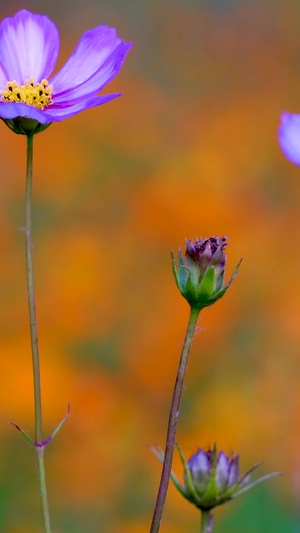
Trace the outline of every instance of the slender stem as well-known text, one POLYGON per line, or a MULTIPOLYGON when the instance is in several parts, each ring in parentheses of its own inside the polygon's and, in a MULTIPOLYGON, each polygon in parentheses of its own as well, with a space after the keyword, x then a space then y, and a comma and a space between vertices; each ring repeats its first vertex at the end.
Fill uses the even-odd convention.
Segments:
POLYGON ((163 466, 161 476, 160 484, 157 497, 151 526, 150 533, 157 533, 160 527, 171 471, 177 424, 184 381, 188 362, 189 354, 200 310, 191 308, 188 326, 181 355, 174 389, 169 418, 165 449, 163 466))
POLYGON ((33 272, 33 257, 32 234, 32 175, 33 153, 33 135, 27 135, 27 160, 26 183, 25 210, 26 259, 27 285, 29 314, 33 370, 34 384, 35 425, 35 443, 36 459, 38 475, 39 491, 42 509, 45 533, 51 533, 50 520, 45 477, 44 454, 44 447, 42 444, 42 419, 41 396, 40 371, 39 355, 36 317, 33 272))
POLYGON ((37 444, 42 444, 42 424, 41 401, 40 371, 36 316, 33 271, 33 256, 32 233, 32 174, 33 152, 33 136, 27 136, 27 163, 25 213, 26 225, 26 255, 27 277, 28 305, 29 309, 30 327, 32 354, 34 386, 35 420, 35 440, 37 444))
POLYGON ((213 523, 214 514, 209 511, 202 511, 201 516, 201 533, 212 533, 213 523))

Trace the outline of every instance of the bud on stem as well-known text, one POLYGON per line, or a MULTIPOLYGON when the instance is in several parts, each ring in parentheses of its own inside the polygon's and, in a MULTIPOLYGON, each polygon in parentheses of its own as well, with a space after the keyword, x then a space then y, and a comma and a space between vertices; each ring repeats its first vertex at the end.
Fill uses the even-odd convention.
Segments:
MULTIPOLYGON (((252 482, 251 479, 252 472, 259 467, 263 463, 258 463, 240 477, 239 470, 239 455, 232 455, 228 458, 222 450, 218 454, 216 445, 211 449, 205 451, 201 448, 186 461, 185 457, 178 443, 176 443, 184 469, 184 485, 182 485, 175 474, 171 471, 171 478, 175 486, 184 497, 202 511, 202 522, 207 522, 206 527, 208 527, 210 515, 211 527, 213 518, 211 514, 211 510, 237 497, 262 482, 282 474, 277 472, 265 475, 252 482)), ((154 450, 156 455, 160 460, 164 460, 164 455, 160 449, 154 450)), ((206 528, 201 531, 206 532, 206 528)))
POLYGON ((224 277, 226 261, 226 255, 224 251, 227 244, 226 237, 219 238, 214 236, 207 239, 198 239, 194 244, 192 240, 186 240, 186 249, 184 259, 180 248, 178 254, 178 271, 177 269, 174 255, 171 250, 173 267, 173 271, 176 283, 182 295, 189 303, 192 307, 200 310, 211 305, 221 298, 228 289, 234 278, 237 274, 241 261, 238 264, 233 274, 228 283, 224 286, 224 277))

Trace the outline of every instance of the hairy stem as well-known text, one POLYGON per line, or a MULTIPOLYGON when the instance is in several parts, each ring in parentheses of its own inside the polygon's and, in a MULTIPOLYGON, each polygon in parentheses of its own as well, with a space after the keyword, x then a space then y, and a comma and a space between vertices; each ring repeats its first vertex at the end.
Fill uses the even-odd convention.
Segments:
POLYGON ((159 531, 166 498, 171 471, 175 440, 177 424, 184 381, 188 362, 189 354, 200 310, 191 308, 190 317, 180 360, 174 389, 170 412, 168 426, 163 466, 161 476, 160 484, 157 497, 151 526, 150 533, 156 533, 159 531))
POLYGON ((202 511, 201 516, 201 533, 212 533, 213 523, 214 514, 209 511, 202 511))
POLYGON ((41 397, 40 368, 36 317, 33 272, 33 256, 32 233, 32 175, 33 153, 33 135, 27 135, 27 159, 26 182, 25 211, 26 258, 27 286, 31 341, 34 387, 35 423, 35 446, 40 498, 41 502, 45 533, 51 533, 50 518, 45 477, 44 454, 44 447, 42 443, 42 418, 41 397))

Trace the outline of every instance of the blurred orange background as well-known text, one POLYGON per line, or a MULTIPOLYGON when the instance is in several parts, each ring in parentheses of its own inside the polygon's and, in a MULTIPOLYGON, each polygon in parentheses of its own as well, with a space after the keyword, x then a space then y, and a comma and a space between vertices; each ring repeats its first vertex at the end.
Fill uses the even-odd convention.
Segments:
MULTIPOLYGON (((1 19, 23 8, 48 15, 58 26, 61 38, 60 66, 64 63, 84 31, 101 24, 117 27, 119 36, 135 43, 115 81, 104 92, 122 91, 124 95, 115 101, 73 117, 35 137, 34 174, 34 256, 43 394, 44 432, 46 438, 65 415, 68 402, 72 403, 70 419, 46 451, 48 487, 54 533, 141 533, 149 531, 161 467, 147 446, 164 442, 171 395, 188 317, 188 306, 179 293, 172 277, 169 249, 177 250, 186 237, 229 235, 227 280, 240 258, 244 258, 239 275, 222 301, 202 312, 190 359, 177 437, 187 455, 216 441, 220 449, 240 453, 243 471, 262 459, 261 473, 281 470, 285 474, 216 512, 215 533, 295 533, 300 531, 299 501, 300 495, 300 349, 299 308, 300 170, 285 159, 277 144, 277 130, 281 111, 300 112, 300 4, 292 0, 168 0, 162 1, 122 0, 48 2, 31 0, 24 4, 17 1, 2 4, 1 19)), ((13 421, 34 435, 31 357, 26 296, 24 240, 25 137, 13 135, 2 123, 1 132, 0 246, 1 250, 0 289, 1 408, 0 413, 0 530, 6 533, 39 533, 41 525, 34 457, 29 445, 6 422, 13 421)), ((199 531, 199 513, 170 486, 161 533, 199 531)), ((174 468, 181 478, 181 464, 175 455, 174 468)))

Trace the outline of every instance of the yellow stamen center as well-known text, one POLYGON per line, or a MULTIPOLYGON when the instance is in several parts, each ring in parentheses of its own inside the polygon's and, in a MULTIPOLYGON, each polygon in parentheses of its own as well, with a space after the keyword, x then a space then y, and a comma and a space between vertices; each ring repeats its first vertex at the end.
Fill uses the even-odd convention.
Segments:
POLYGON ((36 107, 41 110, 53 103, 52 98, 52 92, 53 86, 48 85, 48 80, 44 79, 39 83, 35 83, 32 76, 29 81, 27 79, 24 85, 18 85, 16 81, 11 82, 9 81, 6 85, 6 90, 0 90, 1 100, 5 102, 21 102, 36 107))

